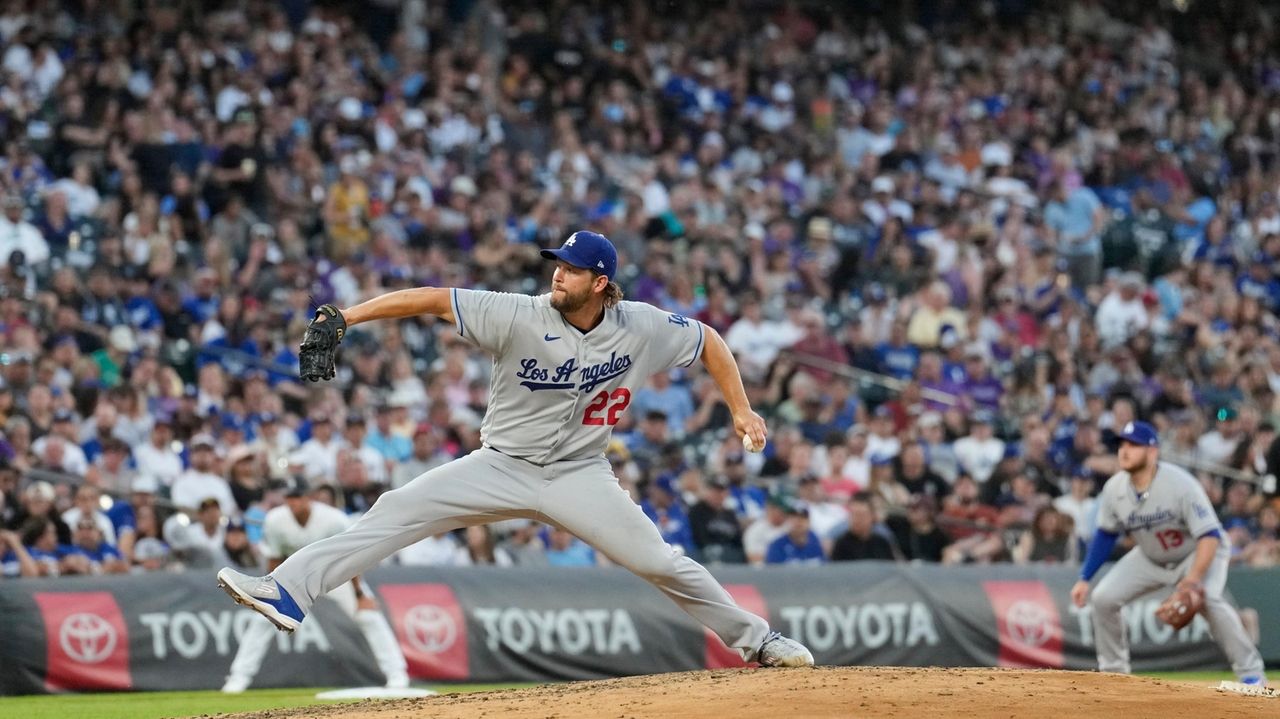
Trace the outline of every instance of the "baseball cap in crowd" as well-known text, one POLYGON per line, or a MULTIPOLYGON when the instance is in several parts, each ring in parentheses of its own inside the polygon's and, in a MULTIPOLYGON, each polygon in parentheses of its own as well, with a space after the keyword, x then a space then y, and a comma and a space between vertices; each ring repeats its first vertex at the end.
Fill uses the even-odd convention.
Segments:
POLYGON ((1146 422, 1138 421, 1131 421, 1124 426, 1116 436, 1117 440, 1143 446, 1155 447, 1159 445, 1158 435, 1154 427, 1146 422))
POLYGON ((720 475, 713 475, 707 479, 707 483, 708 487, 722 490, 728 488, 730 483, 729 483, 728 479, 720 475))
POLYGON ((786 510, 788 514, 807 517, 809 516, 809 507, 807 503, 802 501, 793 501, 786 510))
POLYGON ((137 542, 134 548, 134 558, 138 561, 145 561, 155 559, 166 559, 169 555, 169 550, 168 546, 158 539, 150 537, 144 537, 137 542))
POLYGON ((993 424, 995 418, 993 413, 989 410, 985 409, 980 409, 975 411, 971 414, 971 418, 974 423, 987 424, 993 424))
POLYGON ((192 436, 188 446, 193 450, 200 448, 214 449, 216 444, 210 435, 203 433, 192 436))
POLYGON ((53 416, 53 422, 74 422, 76 418, 75 414, 73 411, 66 409, 58 409, 53 416))
POLYGON ((545 249, 541 251, 541 256, 546 259, 558 259, 576 267, 590 269, 612 280, 616 272, 617 264, 617 254, 614 245, 602 235, 589 231, 579 231, 574 233, 557 249, 545 249))

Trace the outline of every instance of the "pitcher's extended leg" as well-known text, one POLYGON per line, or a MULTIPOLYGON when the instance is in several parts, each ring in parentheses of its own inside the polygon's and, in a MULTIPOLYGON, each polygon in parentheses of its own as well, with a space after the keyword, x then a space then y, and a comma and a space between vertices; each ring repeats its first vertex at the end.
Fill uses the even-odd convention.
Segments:
POLYGON ((372 568, 389 555, 429 536, 465 526, 493 521, 531 506, 533 501, 532 478, 512 474, 493 460, 494 451, 482 450, 422 474, 405 486, 382 495, 369 511, 342 533, 306 546, 284 561, 271 575, 291 594, 303 612, 320 596, 372 568))
POLYGON ((652 583, 694 618, 713 631, 728 646, 738 650, 745 660, 751 660, 769 633, 767 621, 739 607, 728 593, 703 566, 685 556, 676 556, 653 524, 612 475, 608 463, 602 460, 589 462, 549 482, 539 498, 539 510, 550 519, 606 555, 611 560, 652 583))

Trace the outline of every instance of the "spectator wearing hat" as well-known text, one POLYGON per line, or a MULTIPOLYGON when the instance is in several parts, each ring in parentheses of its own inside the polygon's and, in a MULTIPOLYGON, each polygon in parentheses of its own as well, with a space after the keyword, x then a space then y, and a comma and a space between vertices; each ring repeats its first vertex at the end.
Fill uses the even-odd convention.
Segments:
POLYGON ((866 453, 869 458, 879 457, 891 459, 897 456, 901 449, 901 441, 895 430, 895 420, 892 408, 886 404, 881 404, 872 411, 866 438, 866 453))
POLYGON ((1005 443, 994 436, 994 415, 988 410, 977 410, 971 416, 969 434, 956 440, 953 446, 962 471, 980 483, 984 483, 991 477, 993 470, 1005 455, 1005 443))
POLYGON ((1004 384, 994 376, 987 360, 987 353, 979 346, 970 345, 965 352, 965 379, 960 388, 971 407, 993 412, 999 411, 1001 399, 1005 394, 1004 384))
POLYGON ((334 428, 331 419, 327 413, 316 413, 311 418, 311 436, 288 456, 290 474, 299 474, 312 484, 330 483, 336 480, 339 450, 343 447, 342 438, 334 436, 334 428))
POLYGON ((255 546, 250 541, 247 534, 245 525, 241 522, 231 521, 226 526, 223 547, 224 552, 231 562, 231 566, 252 571, 265 571, 266 563, 255 546))
POLYGON ((803 565, 814 565, 826 563, 827 558, 819 537, 810 529, 809 508, 801 502, 794 502, 787 508, 788 523, 787 532, 769 544, 765 556, 765 563, 772 565, 784 564, 803 565))
POLYGON ((228 484, 241 516, 254 504, 263 501, 267 477, 264 470, 263 459, 256 447, 252 445, 238 444, 229 449, 224 465, 228 484))
POLYGON ((175 481, 170 492, 170 497, 174 505, 185 510, 195 510, 206 498, 214 498, 219 502, 222 516, 239 516, 239 510, 227 481, 215 472, 217 456, 213 438, 206 434, 198 434, 189 441, 190 465, 175 481))
POLYGON ((770 496, 766 501, 763 514, 746 527, 743 534, 743 546, 749 563, 757 566, 764 564, 770 545, 787 533, 790 525, 789 502, 785 497, 776 494, 770 496))
POLYGON ((1094 494, 1097 488, 1097 484, 1092 473, 1086 469, 1081 468, 1072 473, 1069 491, 1053 500, 1053 506, 1071 522, 1076 540, 1083 546, 1092 540, 1097 523, 1097 500, 1094 494))
POLYGON ((942 561, 943 553, 952 540, 941 528, 937 522, 938 505, 936 500, 927 496, 919 495, 913 497, 907 508, 907 530, 904 540, 900 544, 906 559, 910 561, 937 563, 942 561))
POLYGON ((85 476, 86 483, 92 484, 109 493, 115 494, 126 492, 136 472, 128 466, 129 458, 129 446, 117 437, 111 437, 102 443, 102 451, 87 470, 85 476))
POLYGON ((25 203, 19 194, 7 194, 3 200, 3 213, 0 217, 0 260, 12 267, 15 263, 15 253, 21 253, 21 264, 29 267, 43 265, 51 256, 49 244, 34 225, 24 219, 25 203))
POLYGON ((1141 275, 1135 272, 1126 272, 1121 274, 1111 290, 1098 305, 1095 315, 1097 329, 1105 347, 1112 348, 1124 344, 1133 336, 1148 327, 1150 320, 1148 311, 1141 298, 1145 283, 1141 275))
POLYGON ((42 468, 76 477, 83 477, 88 468, 88 462, 79 444, 76 414, 70 410, 58 409, 53 414, 49 433, 34 441, 31 448, 39 464, 42 468))
POLYGON ((134 447, 132 453, 135 466, 139 474, 154 477, 162 486, 171 487, 183 471, 182 457, 174 447, 173 419, 168 413, 160 413, 155 416, 147 441, 134 447))
POLYGON ((343 437, 344 446, 364 464, 369 482, 385 487, 389 480, 389 466, 392 462, 376 449, 367 445, 365 441, 367 434, 367 421, 363 415, 356 413, 352 413, 347 416, 343 437))
POLYGON ((744 563, 746 558, 742 545, 742 527, 735 512, 728 502, 730 482, 725 476, 713 475, 705 483, 700 500, 689 510, 688 519, 694 543, 703 562, 714 563, 744 563))
POLYGON ((119 551, 112 543, 103 537, 102 526, 92 517, 82 514, 73 525, 73 542, 67 554, 68 559, 79 557, 86 561, 64 566, 63 573, 71 573, 67 566, 74 567, 75 573, 90 574, 116 574, 128 572, 128 565, 119 551))
POLYGON ((848 518, 847 529, 836 537, 831 549, 831 561, 846 561, 869 560, 897 561, 899 556, 892 542, 884 535, 876 531, 876 513, 874 496, 867 492, 860 492, 851 496, 847 504, 848 518))
POLYGON ((408 460, 413 452, 412 442, 410 438, 396 432, 393 426, 393 421, 397 408, 385 403, 379 405, 376 411, 374 428, 369 431, 365 440, 365 444, 377 451, 391 464, 393 473, 398 464, 408 460))
POLYGON ((1232 407, 1220 407, 1213 416, 1215 423, 1212 430, 1200 436, 1196 443, 1197 454, 1205 461, 1226 466, 1245 435, 1241 432, 1238 411, 1232 407))

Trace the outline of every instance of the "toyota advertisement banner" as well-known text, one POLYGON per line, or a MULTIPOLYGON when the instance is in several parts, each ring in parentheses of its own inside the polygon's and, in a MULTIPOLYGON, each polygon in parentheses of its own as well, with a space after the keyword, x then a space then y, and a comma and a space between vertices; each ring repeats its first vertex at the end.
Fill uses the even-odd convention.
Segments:
MULTIPOLYGON (((407 659, 411 675, 418 680, 489 682, 583 679, 744 665, 740 658, 647 583, 621 569, 392 568, 368 574, 407 659)), ((823 567, 719 568, 714 572, 739 604, 810 647, 820 665, 989 666, 1089 669, 1095 666, 1089 610, 1072 607, 1066 596, 1076 575, 1068 568, 1000 566, 952 568, 865 562, 823 567)), ((220 687, 245 629, 265 619, 233 603, 216 587, 212 572, 0 582, 0 694, 106 690, 208 689, 220 687)), ((378 685, 383 681, 357 627, 335 606, 322 600, 294 635, 278 634, 254 686, 261 687, 378 685)), ((1153 617, 1161 594, 1140 599, 1125 611, 1136 670, 1225 668, 1225 663, 1202 618, 1176 633, 1153 617)), ((1280 661, 1280 643, 1269 628, 1280 626, 1280 606, 1268 599, 1280 571, 1234 571, 1229 586, 1249 628, 1260 628, 1262 652, 1270 664, 1280 661)))

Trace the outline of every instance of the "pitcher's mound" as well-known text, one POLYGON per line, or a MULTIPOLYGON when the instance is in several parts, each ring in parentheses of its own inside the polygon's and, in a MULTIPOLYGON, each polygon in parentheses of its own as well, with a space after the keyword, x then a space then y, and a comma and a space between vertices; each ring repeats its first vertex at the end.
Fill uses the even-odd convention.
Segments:
POLYGON ((528 689, 437 696, 424 699, 276 710, 247 717, 326 717, 330 719, 459 718, 611 719, 629 717, 667 717, 720 719, 728 717, 777 717, 783 719, 837 717, 1009 719, 1013 717, 1058 717, 1112 719, 1239 718, 1280 716, 1280 700, 1220 693, 1211 686, 1118 675, 1083 672, 990 669, 823 667, 814 669, 700 671, 540 686, 528 689))

